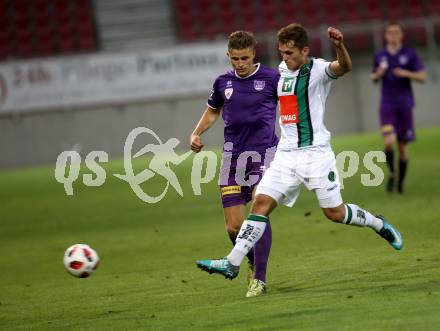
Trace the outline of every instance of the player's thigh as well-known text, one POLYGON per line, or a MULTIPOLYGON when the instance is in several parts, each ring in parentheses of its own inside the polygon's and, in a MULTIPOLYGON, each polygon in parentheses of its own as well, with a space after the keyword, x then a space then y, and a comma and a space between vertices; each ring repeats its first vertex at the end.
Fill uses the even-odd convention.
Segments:
POLYGON ((341 194, 341 189, 338 171, 335 164, 328 168, 328 174, 319 178, 315 178, 316 183, 306 183, 307 187, 313 185, 313 189, 315 193, 321 208, 335 208, 341 205, 343 202, 341 194))
POLYGON ((391 146, 395 143, 396 139, 396 130, 398 125, 397 120, 396 113, 396 109, 392 107, 388 106, 382 106, 380 109, 380 120, 381 132, 383 136, 385 146, 391 146))
POLYGON ((405 143, 411 142, 415 140, 415 132, 413 115, 413 111, 411 107, 402 107, 398 114, 397 120, 398 126, 398 130, 396 130, 398 142, 407 142, 405 143))
POLYGON ((268 169, 264 173, 262 178, 256 189, 256 196, 260 195, 265 195, 270 197, 278 204, 283 204, 292 207, 299 195, 301 182, 289 167, 292 161, 282 155, 289 152, 281 152, 277 151, 275 158, 268 169))
POLYGON ((233 206, 227 207, 223 209, 224 217, 226 228, 229 234, 230 233, 234 232, 238 233, 243 222, 245 217, 245 205, 237 205, 233 206))

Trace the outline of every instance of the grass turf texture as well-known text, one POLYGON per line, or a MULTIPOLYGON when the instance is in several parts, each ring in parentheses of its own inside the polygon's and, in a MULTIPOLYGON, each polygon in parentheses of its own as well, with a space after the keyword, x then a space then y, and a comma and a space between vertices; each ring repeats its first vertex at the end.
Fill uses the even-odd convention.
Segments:
MULTIPOLYGON (((395 251, 371 230, 334 224, 324 218, 312 193, 304 189, 295 208, 280 207, 272 214, 273 242, 268 275, 268 296, 246 300, 244 263, 240 276, 232 282, 200 271, 194 264, 196 259, 220 257, 229 252, 231 245, 225 234, 216 181, 202 186, 202 196, 193 196, 189 178, 192 158, 175 169, 185 191, 182 199, 171 187, 165 199, 154 205, 145 204, 135 196, 128 184, 110 175, 123 172, 122 161, 115 161, 106 165, 107 181, 102 187, 86 187, 78 180, 74 185, 74 197, 66 196, 62 185, 54 181, 53 166, 0 172, 0 249, 0 329, 9 330, 265 330, 438 330, 440 323, 440 240, 439 200, 440 186, 438 146, 440 128, 419 130, 418 141, 412 147, 405 195, 387 194, 383 186, 365 188, 360 185, 360 173, 367 173, 361 168, 356 176, 345 180, 344 199, 385 215, 397 226, 404 236, 405 246, 402 252, 395 251), (97 250, 101 258, 100 267, 90 279, 77 279, 67 274, 62 265, 63 251, 73 243, 87 243, 97 250)), ((372 149, 381 150, 381 140, 377 134, 335 137, 333 146, 335 151, 355 150, 362 155, 372 149)), ((160 193, 164 184, 163 180, 153 178, 144 185, 151 194, 160 193)))

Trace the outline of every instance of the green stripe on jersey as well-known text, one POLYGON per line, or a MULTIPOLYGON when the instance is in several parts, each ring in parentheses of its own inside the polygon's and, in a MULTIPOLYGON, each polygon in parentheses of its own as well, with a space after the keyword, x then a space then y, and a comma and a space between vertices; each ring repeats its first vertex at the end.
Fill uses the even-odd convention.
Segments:
POLYGON ((299 122, 297 123, 298 137, 298 147, 302 147, 309 146, 313 144, 313 129, 311 121, 309 102, 308 90, 311 70, 313 65, 313 59, 312 59, 300 68, 299 72, 295 86, 295 93, 297 97, 298 107, 298 114, 299 122))

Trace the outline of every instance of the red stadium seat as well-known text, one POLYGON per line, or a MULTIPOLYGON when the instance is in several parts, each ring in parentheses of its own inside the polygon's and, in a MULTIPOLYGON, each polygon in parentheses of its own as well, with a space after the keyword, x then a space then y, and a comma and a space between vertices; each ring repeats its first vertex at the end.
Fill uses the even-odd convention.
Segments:
POLYGON ((191 6, 190 1, 191 0, 174 0, 174 5, 178 12, 182 11, 186 11, 185 12, 189 10, 191 6))
POLYGON ((32 45, 29 41, 29 43, 18 42, 14 53, 18 56, 23 58, 27 58, 32 56, 34 54, 33 51, 32 45))
POLYGON ((205 39, 210 40, 215 39, 215 38, 219 33, 218 29, 213 25, 212 25, 203 26, 203 27, 201 31, 201 34, 204 40, 205 39))
POLYGON ((202 24, 207 25, 212 25, 216 19, 217 15, 217 14, 214 9, 215 8, 207 7, 202 11, 200 8, 198 13, 198 18, 193 17, 191 18, 195 21, 199 20, 202 24))
POLYGON ((1 29, 2 30, 8 30, 10 26, 10 21, 9 17, 5 15, 6 16, 0 16, 0 33, 2 33, 1 29))
POLYGON ((61 35, 60 38, 58 42, 58 48, 61 53, 64 53, 73 51, 77 49, 78 47, 76 43, 76 40, 72 37, 67 38, 63 38, 61 35))
POLYGON ((384 11, 382 5, 382 1, 378 0, 368 0, 364 2, 364 9, 361 16, 366 19, 370 20, 374 20, 383 19, 385 15, 384 16, 384 11))
POLYGON ((14 13, 24 13, 22 14, 29 12, 29 2, 25 0, 14 0, 16 1, 11 1, 12 11, 13 9, 14 13))
POLYGON ((13 51, 11 45, 8 43, 4 43, 4 42, 0 40, 0 58, 1 60, 6 59, 10 56, 12 56, 13 55, 13 51))
POLYGON ((318 36, 310 38, 309 43, 310 50, 311 54, 313 57, 317 57, 321 56, 322 52, 321 41, 319 37, 320 36, 318 36))
POLYGON ((44 0, 32 0, 31 3, 35 8, 37 8, 46 7, 50 5, 52 1, 44 0))
POLYGON ((181 39, 184 41, 189 42, 194 41, 199 37, 199 33, 195 30, 192 30, 186 29, 181 31, 181 39))
POLYGON ((88 11, 92 11, 92 0, 74 0, 73 2, 77 8, 85 10, 86 8, 88 11))
POLYGON ((84 37, 85 38, 95 37, 95 27, 93 23, 91 22, 80 22, 78 26, 78 31, 80 38, 84 37))
POLYGON ((194 0, 191 2, 194 8, 200 10, 198 11, 202 12, 202 13, 213 5, 211 0, 194 0))
POLYGON ((357 32, 355 33, 345 34, 344 38, 349 49, 358 52, 364 52, 373 49, 373 37, 371 33, 369 32, 357 32))
POLYGON ((178 24, 180 29, 184 29, 186 26, 191 25, 194 23, 194 18, 191 13, 187 12, 180 12, 179 14, 178 12, 177 18, 178 24))
POLYGON ((47 25, 36 25, 34 32, 34 36, 36 40, 40 40, 45 41, 53 39, 54 33, 51 27, 47 25))
POLYGON ((402 1, 398 0, 389 0, 383 3, 388 7, 386 8, 387 16, 383 19, 390 20, 399 20, 405 17, 404 8, 405 10, 404 4, 402 1))
POLYGON ((233 11, 228 8, 225 8, 219 13, 218 18, 221 26, 230 28, 234 23, 235 19, 235 17, 233 13, 233 11))
POLYGON ((436 24, 434 28, 434 33, 436 42, 439 44, 440 44, 440 24, 436 24))
POLYGON ((301 15, 298 9, 293 2, 287 1, 283 1, 281 4, 281 15, 282 13, 281 25, 284 26, 294 22, 300 22, 300 15, 301 15))
POLYGON ((91 36, 81 36, 79 40, 79 49, 82 50, 96 50, 97 48, 97 44, 96 40, 94 36, 90 35, 91 36))
MULTIPOLYGON (((318 11, 318 7, 314 3, 310 2, 304 2, 303 5, 303 11, 301 17, 300 15, 301 19, 298 23, 302 23, 306 28, 311 28, 315 27, 320 24, 321 24, 322 20, 321 19, 318 11)), ((298 8, 297 11, 298 13, 298 8)))
POLYGON ((425 28, 423 27, 409 27, 405 29, 405 41, 407 41, 410 45, 419 46, 426 46, 427 44, 427 32, 425 28))
POLYGON ((233 0, 218 0, 217 2, 218 8, 220 12, 226 10, 231 10, 235 1, 233 0))
POLYGON ((341 22, 347 22, 360 21, 362 17, 360 13, 362 7, 359 1, 355 0, 340 0, 338 3, 339 9, 341 17, 341 22))
POLYGON ((0 12, 5 13, 7 13, 8 12, 11 5, 11 1, 5 0, 1 0, 0 3, 0 12))
POLYGON ((40 36, 36 38, 35 43, 35 53, 38 55, 50 55, 54 53, 54 47, 53 36, 40 36))
POLYGON ((430 13, 426 13, 426 10, 424 6, 424 3, 419 0, 408 0, 408 6, 406 12, 407 12, 407 16, 412 17, 416 17, 423 16, 430 13))
POLYGON ((428 13, 431 14, 437 13, 438 15, 440 12, 440 1, 438 0, 426 0, 426 5, 428 13))
POLYGON ((322 13, 322 22, 324 22, 331 25, 342 22, 344 19, 343 10, 344 9, 340 7, 338 3, 334 2, 323 2, 321 7, 322 13))
POLYGON ((53 0, 53 4, 54 10, 56 15, 69 15, 71 11, 70 5, 70 1, 62 0, 53 0))
POLYGON ((276 16, 276 12, 271 10, 264 12, 263 17, 263 24, 264 30, 275 30, 279 28, 280 26, 276 16))

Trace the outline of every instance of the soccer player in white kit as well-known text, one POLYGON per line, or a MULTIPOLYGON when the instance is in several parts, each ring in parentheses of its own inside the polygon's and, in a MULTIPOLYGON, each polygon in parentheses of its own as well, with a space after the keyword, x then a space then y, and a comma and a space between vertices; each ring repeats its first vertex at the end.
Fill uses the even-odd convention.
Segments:
POLYGON ((341 196, 335 157, 330 145, 330 134, 324 126, 325 103, 333 81, 351 70, 352 62, 343 42, 343 34, 335 28, 328 27, 328 37, 336 51, 337 59, 332 62, 309 57, 309 50, 306 30, 300 24, 291 24, 278 31, 278 47, 283 60, 278 68, 281 75, 278 85, 278 92, 280 111, 281 138, 273 161, 257 187, 256 196, 249 215, 242 225, 233 250, 224 258, 216 260, 200 260, 196 262, 198 267, 210 273, 218 273, 233 280, 238 274, 239 266, 246 255, 259 239, 264 231, 271 212, 279 203, 292 207, 297 199, 302 184, 308 189, 315 192, 320 206, 328 219, 338 223, 371 228, 388 242, 395 250, 401 250, 404 243, 399 232, 382 216, 376 216, 354 204, 344 203, 341 196))

